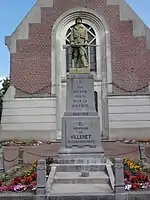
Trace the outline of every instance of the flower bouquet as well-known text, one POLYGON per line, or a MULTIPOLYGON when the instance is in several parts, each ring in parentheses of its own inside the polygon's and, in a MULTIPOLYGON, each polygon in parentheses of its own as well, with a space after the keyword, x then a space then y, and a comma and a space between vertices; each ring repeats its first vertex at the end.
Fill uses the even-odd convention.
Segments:
POLYGON ((35 190, 36 186, 36 179, 37 175, 36 170, 37 166, 37 162, 35 161, 29 169, 25 170, 19 175, 12 178, 11 177, 8 173, 4 173, 0 178, 0 191, 2 192, 9 191, 20 192, 35 190))
POLYGON ((125 185, 125 189, 128 190, 133 190, 146 189, 150 188, 150 184, 148 176, 143 171, 143 167, 144 167, 142 163, 140 162, 134 162, 134 161, 127 158, 125 158, 124 161, 124 171, 125 185))

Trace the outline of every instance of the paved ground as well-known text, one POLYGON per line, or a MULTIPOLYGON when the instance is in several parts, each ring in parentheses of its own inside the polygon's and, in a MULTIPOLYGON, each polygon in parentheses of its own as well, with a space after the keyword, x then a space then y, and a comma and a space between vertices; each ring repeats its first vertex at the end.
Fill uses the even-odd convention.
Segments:
MULTIPOLYGON (((138 145, 136 144, 128 144, 120 143, 108 142, 104 142, 103 145, 105 151, 105 155, 109 157, 121 157, 123 158, 127 156, 128 157, 132 159, 138 160, 139 158, 139 154, 138 145)), ((45 158, 49 156, 56 156, 58 153, 60 144, 58 143, 54 143, 52 144, 45 144, 38 146, 29 147, 25 147, 24 160, 24 162, 32 162, 36 159, 45 158)), ((6 161, 7 159, 7 163, 5 160, 5 165, 6 169, 10 168, 12 166, 17 163, 17 159, 15 159, 18 155, 18 147, 5 147, 4 150, 4 156, 6 161)), ((146 151, 150 156, 150 145, 149 147, 147 147, 146 151)))

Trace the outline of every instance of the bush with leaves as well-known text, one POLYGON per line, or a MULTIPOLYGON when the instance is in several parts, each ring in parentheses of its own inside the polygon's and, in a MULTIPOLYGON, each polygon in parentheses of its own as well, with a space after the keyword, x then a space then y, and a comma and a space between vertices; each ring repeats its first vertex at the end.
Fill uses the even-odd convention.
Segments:
POLYGON ((4 78, 4 79, 0 81, 1 83, 2 81, 2 88, 0 90, 0 98, 2 98, 5 94, 10 84, 10 79, 7 77, 4 78))
POLYGON ((2 82, 2 88, 0 88, 0 122, 1 120, 2 112, 3 100, 2 99, 6 92, 10 84, 10 79, 7 77, 2 80, 0 82, 2 82))

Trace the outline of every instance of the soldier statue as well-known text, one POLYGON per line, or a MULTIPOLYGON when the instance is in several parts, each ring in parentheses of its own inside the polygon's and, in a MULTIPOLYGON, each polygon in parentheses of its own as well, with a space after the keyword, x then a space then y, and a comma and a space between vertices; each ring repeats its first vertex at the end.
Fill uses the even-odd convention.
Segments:
POLYGON ((72 27, 71 36, 70 42, 73 49, 72 57, 74 60, 74 67, 77 68, 83 68, 83 67, 87 68, 88 66, 88 54, 87 50, 88 40, 88 35, 86 27, 82 24, 82 19, 79 17, 78 17, 75 22, 75 25, 72 27))

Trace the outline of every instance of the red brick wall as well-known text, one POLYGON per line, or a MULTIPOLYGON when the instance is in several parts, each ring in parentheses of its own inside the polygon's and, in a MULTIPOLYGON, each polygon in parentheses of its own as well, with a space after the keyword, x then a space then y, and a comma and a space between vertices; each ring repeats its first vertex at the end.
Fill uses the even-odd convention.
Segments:
POLYGON ((111 43, 112 65, 112 76, 113 92, 118 92, 120 93, 136 91, 139 92, 147 91, 147 86, 150 79, 150 50, 147 49, 145 37, 133 37, 133 28, 132 21, 120 21, 119 12, 119 6, 107 6, 105 0, 91 0, 87 3, 83 0, 54 0, 54 4, 53 8, 42 8, 41 11, 41 24, 29 24, 29 40, 18 40, 16 53, 11 54, 11 85, 14 85, 17 89, 17 96, 28 94, 50 94, 51 90, 51 33, 52 27, 57 18, 64 12, 69 9, 77 6, 86 7, 96 10, 99 13, 103 15, 109 26, 111 34, 111 43))

